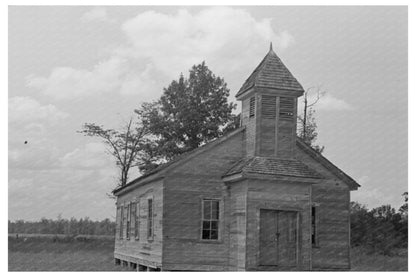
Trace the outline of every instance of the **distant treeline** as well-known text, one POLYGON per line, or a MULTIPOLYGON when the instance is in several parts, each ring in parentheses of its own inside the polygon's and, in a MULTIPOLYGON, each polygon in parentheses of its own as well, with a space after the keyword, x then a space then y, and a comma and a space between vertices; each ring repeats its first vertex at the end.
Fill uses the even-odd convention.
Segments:
POLYGON ((115 222, 105 219, 101 221, 95 221, 91 220, 87 217, 79 219, 73 218, 69 219, 63 219, 59 217, 56 220, 43 218, 39 221, 30 221, 18 220, 14 222, 8 221, 8 232, 11 233, 40 234, 59 234, 71 236, 82 235, 115 235, 115 222))
POLYGON ((393 253, 396 248, 408 248, 408 194, 407 192, 402 195, 405 197, 405 202, 397 211, 389 205, 385 205, 370 210, 363 205, 355 202, 351 202, 351 246, 362 246, 366 248, 371 252, 377 252, 385 255, 389 255, 393 253))

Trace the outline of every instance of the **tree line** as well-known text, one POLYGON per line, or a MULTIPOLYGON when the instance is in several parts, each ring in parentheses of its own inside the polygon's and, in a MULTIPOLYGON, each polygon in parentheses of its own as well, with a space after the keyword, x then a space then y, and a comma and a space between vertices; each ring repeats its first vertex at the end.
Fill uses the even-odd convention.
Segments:
POLYGON ((368 252, 373 253, 377 252, 386 255, 393 254, 397 248, 408 248, 408 192, 403 193, 405 203, 397 211, 389 205, 383 205, 377 208, 369 209, 364 205, 352 201, 350 207, 351 229, 351 246, 361 246, 368 250, 368 252))
POLYGON ((18 234, 58 234, 70 236, 85 235, 105 235, 114 236, 116 224, 108 218, 100 221, 94 221, 88 218, 88 217, 77 219, 73 217, 70 219, 63 219, 59 216, 56 220, 43 218, 39 221, 30 221, 18 220, 13 222, 9 220, 8 223, 8 232, 11 234, 17 233, 18 234))

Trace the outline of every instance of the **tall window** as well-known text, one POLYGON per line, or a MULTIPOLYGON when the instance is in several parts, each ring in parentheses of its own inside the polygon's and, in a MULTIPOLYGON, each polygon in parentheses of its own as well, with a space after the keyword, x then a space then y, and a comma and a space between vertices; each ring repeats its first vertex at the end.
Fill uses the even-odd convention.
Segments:
POLYGON ((135 216, 134 235, 136 240, 140 239, 139 238, 139 226, 140 206, 139 201, 137 201, 134 206, 135 206, 135 216))
POLYGON ((148 199, 148 217, 147 224, 147 235, 148 239, 152 239, 153 237, 153 203, 153 199, 148 199))
POLYGON ((202 239, 207 240, 218 240, 219 226, 219 201, 217 200, 203 200, 203 208, 202 231, 202 239))
POLYGON ((130 218, 131 222, 130 227, 131 231, 130 231, 132 236, 135 238, 135 234, 136 220, 136 202, 132 202, 130 208, 130 218))
POLYGON ((311 241, 313 246, 317 246, 318 244, 318 221, 317 208, 316 206, 312 206, 311 209, 311 225, 312 223, 311 230, 312 228, 311 237, 311 241))
POLYGON ((127 216, 126 225, 126 239, 130 239, 130 234, 131 224, 130 226, 131 220, 131 205, 132 204, 128 203, 126 209, 126 218, 127 216))
POLYGON ((124 219, 123 221, 124 217, 124 208, 122 205, 120 208, 120 219, 119 232, 119 236, 122 240, 123 236, 123 229, 124 219))

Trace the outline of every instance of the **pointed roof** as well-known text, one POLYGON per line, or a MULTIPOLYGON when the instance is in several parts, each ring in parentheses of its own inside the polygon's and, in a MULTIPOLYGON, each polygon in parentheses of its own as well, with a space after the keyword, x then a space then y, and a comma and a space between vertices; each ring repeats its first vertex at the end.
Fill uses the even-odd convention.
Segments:
POLYGON ((271 43, 270 46, 270 50, 261 62, 245 82, 238 92, 236 96, 238 97, 246 91, 254 86, 259 87, 271 88, 278 89, 299 91, 303 92, 304 90, 300 84, 283 63, 273 50, 271 43))

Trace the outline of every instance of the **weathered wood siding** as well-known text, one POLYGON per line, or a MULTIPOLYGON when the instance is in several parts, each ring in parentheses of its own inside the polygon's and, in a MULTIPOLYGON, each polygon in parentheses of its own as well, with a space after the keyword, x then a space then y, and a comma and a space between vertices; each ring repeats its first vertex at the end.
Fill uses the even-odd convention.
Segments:
MULTIPOLYGON (((299 233, 298 260, 299 270, 310 270, 310 185, 306 184, 302 184, 290 183, 286 181, 276 180, 270 180, 250 179, 248 184, 247 205, 247 253, 246 270, 258 270, 262 268, 259 265, 259 247, 260 209, 299 211, 300 226, 299 233)), ((279 270, 279 268, 269 268, 266 270, 279 270)))
POLYGON ((228 168, 242 157, 242 133, 239 133, 205 152, 175 168, 170 171, 165 178, 164 199, 164 228, 163 251, 163 270, 229 270, 229 226, 225 211, 229 210, 227 198, 227 189, 221 179, 221 175, 228 168), (202 220, 202 199, 220 199, 219 241, 203 241, 201 236, 202 220))
POLYGON ((317 227, 318 231, 317 237, 318 241, 318 245, 312 248, 312 270, 327 269, 346 269, 350 268, 350 229, 349 212, 350 192, 347 185, 322 165, 301 150, 297 149, 297 157, 310 167, 314 169, 322 175, 325 176, 325 180, 317 184, 312 184, 312 203, 317 205, 317 219, 318 223, 317 227))
POLYGON ((127 215, 125 211, 124 213, 123 239, 119 238, 120 215, 118 212, 116 220, 117 225, 116 229, 115 250, 114 254, 116 258, 131 262, 153 267, 160 267, 162 260, 162 246, 163 234, 162 229, 163 217, 163 179, 160 180, 138 187, 127 193, 123 194, 118 197, 116 205, 119 206, 125 206, 130 202, 139 201, 139 239, 136 239, 133 232, 135 228, 131 228, 132 232, 129 239, 126 238, 126 219, 127 215), (154 233, 153 238, 148 238, 147 234, 148 220, 148 199, 153 199, 153 223, 154 233))
POLYGON ((246 271, 246 241, 247 219, 247 191, 248 181, 246 180, 228 185, 228 195, 227 199, 229 203, 229 208, 227 211, 227 219, 229 223, 229 234, 230 238, 229 245, 229 260, 230 270, 235 271, 246 271))

